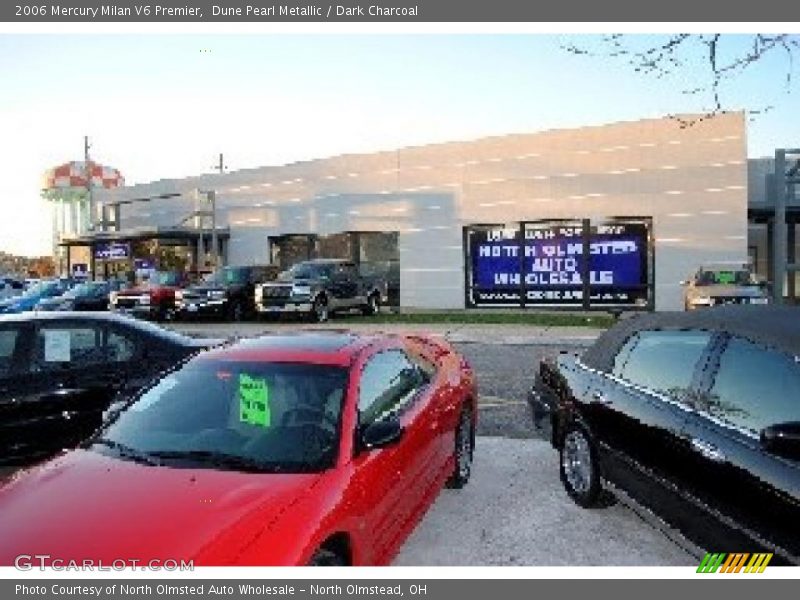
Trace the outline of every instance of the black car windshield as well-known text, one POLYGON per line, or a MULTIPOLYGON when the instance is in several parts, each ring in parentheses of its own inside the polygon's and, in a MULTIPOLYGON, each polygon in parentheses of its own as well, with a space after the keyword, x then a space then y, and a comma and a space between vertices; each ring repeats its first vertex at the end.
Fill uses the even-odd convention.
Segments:
POLYGON ((158 272, 149 280, 154 284, 162 286, 178 286, 180 282, 180 278, 178 273, 172 272, 158 272))
POLYGON ((287 271, 283 272, 278 278, 282 280, 305 279, 322 279, 330 277, 334 267, 334 264, 325 264, 304 262, 296 264, 287 271))
POLYGON ((163 465, 269 472, 304 472, 319 471, 332 466, 337 456, 340 418, 347 377, 346 368, 317 365, 209 360, 200 356, 164 378, 121 413, 115 421, 102 433, 96 448, 104 452, 123 447, 128 455, 147 458, 163 465))
POLYGON ((51 295, 58 290, 61 289, 61 284, 57 281, 46 281, 37 284, 27 290, 22 297, 26 297, 26 298, 43 296, 47 295, 51 295))
POLYGON ((90 282, 88 283, 79 284, 64 294, 64 298, 82 298, 102 295, 108 288, 108 284, 100 282, 90 282))
POLYGON ((206 276, 203 281, 206 283, 223 285, 228 284, 238 284, 247 282, 247 271, 245 268, 237 267, 226 267, 213 272, 206 276))
POLYGON ((707 285, 750 285, 752 281, 749 271, 745 270, 703 270, 698 273, 695 279, 695 283, 700 286, 707 285))

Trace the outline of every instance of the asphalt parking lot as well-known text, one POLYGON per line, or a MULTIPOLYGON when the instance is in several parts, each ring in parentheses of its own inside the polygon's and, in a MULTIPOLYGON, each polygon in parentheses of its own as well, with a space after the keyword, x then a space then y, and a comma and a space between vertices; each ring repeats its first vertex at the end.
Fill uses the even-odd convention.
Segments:
MULTIPOLYGON (((396 565, 607 565, 682 566, 695 564, 697 560, 621 503, 595 510, 580 509, 567 497, 558 478, 557 453, 545 442, 534 438, 525 398, 538 362, 545 356, 565 352, 580 352, 599 333, 591 330, 548 330, 507 326, 459 327, 418 327, 414 329, 448 337, 472 365, 477 375, 480 394, 479 426, 473 478, 465 490, 445 490, 396 558, 396 565)), ((298 325, 220 324, 175 324, 176 329, 199 335, 252 335, 265 330, 294 328, 298 325)), ((345 319, 326 327, 347 327, 345 319)), ((370 330, 369 326, 359 325, 353 329, 370 330)))
POLYGON ((569 499, 558 478, 557 456, 547 443, 538 440, 479 437, 477 441, 473 477, 463 490, 445 490, 404 546, 394 564, 410 566, 489 566, 510 565, 549 566, 692 566, 698 561, 622 504, 591 510, 581 509, 569 499))

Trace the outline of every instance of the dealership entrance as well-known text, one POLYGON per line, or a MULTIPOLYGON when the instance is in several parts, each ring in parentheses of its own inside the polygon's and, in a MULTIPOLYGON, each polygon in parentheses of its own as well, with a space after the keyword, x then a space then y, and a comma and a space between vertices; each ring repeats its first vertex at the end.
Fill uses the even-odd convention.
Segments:
POLYGON ((464 227, 465 267, 466 271, 465 304, 468 308, 490 308, 494 307, 600 309, 652 310, 654 305, 654 250, 651 218, 613 218, 595 222, 588 219, 528 221, 510 224, 475 225, 464 227))
MULTIPOLYGON (((65 249, 61 273, 71 274, 77 258, 82 262, 88 262, 88 274, 93 278, 128 278, 139 269, 154 269, 187 272, 198 275, 211 269, 212 237, 208 232, 204 234, 193 228, 178 227, 162 228, 137 231, 103 232, 63 240, 59 245, 65 249)), ((230 234, 227 228, 216 228, 217 254, 222 265, 226 262, 227 247, 230 234)))
POLYGON ((400 300, 400 281, 398 232, 381 232, 347 231, 328 235, 310 234, 287 234, 269 237, 269 249, 270 263, 284 270, 302 261, 319 258, 352 260, 364 275, 383 278, 387 282, 388 304, 398 308, 400 300))

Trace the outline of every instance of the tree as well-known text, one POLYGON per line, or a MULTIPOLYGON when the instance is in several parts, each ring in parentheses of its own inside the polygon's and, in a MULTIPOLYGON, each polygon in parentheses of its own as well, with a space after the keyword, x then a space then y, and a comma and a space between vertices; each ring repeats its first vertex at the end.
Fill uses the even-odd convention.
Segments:
MULTIPOLYGON (((663 78, 684 73, 699 62, 701 79, 699 84, 682 90, 686 94, 704 96, 709 103, 701 120, 730 110, 726 101, 727 86, 767 61, 778 60, 783 74, 782 84, 786 93, 791 92, 795 60, 800 54, 800 35, 790 34, 756 34, 747 36, 723 34, 684 34, 659 36, 641 36, 618 34, 603 36, 598 50, 571 43, 563 46, 567 51, 577 55, 598 56, 625 61, 635 72, 658 78, 663 78)), ((749 108, 748 113, 753 116, 768 111, 773 107, 769 105, 749 108)))

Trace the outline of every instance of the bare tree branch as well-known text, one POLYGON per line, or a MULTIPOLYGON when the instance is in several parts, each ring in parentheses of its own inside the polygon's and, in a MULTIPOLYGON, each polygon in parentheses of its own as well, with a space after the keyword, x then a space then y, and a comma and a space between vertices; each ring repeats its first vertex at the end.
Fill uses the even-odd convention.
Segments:
MULTIPOLYGON (((634 72, 660 79, 684 73, 698 59, 704 64, 707 72, 700 85, 683 89, 685 95, 705 96, 710 105, 699 119, 681 120, 684 126, 730 111, 725 98, 725 88, 766 59, 783 55, 785 74, 783 78, 783 91, 788 94, 792 88, 796 54, 800 54, 800 35, 790 34, 753 34, 747 45, 726 43, 733 36, 721 34, 677 34, 666 36, 664 40, 642 48, 636 44, 643 37, 620 34, 611 34, 602 37, 600 50, 590 50, 575 44, 566 44, 562 46, 566 51, 576 55, 598 57, 624 60, 634 72)), ((772 105, 748 107, 747 112, 751 119, 772 110, 772 105)))

